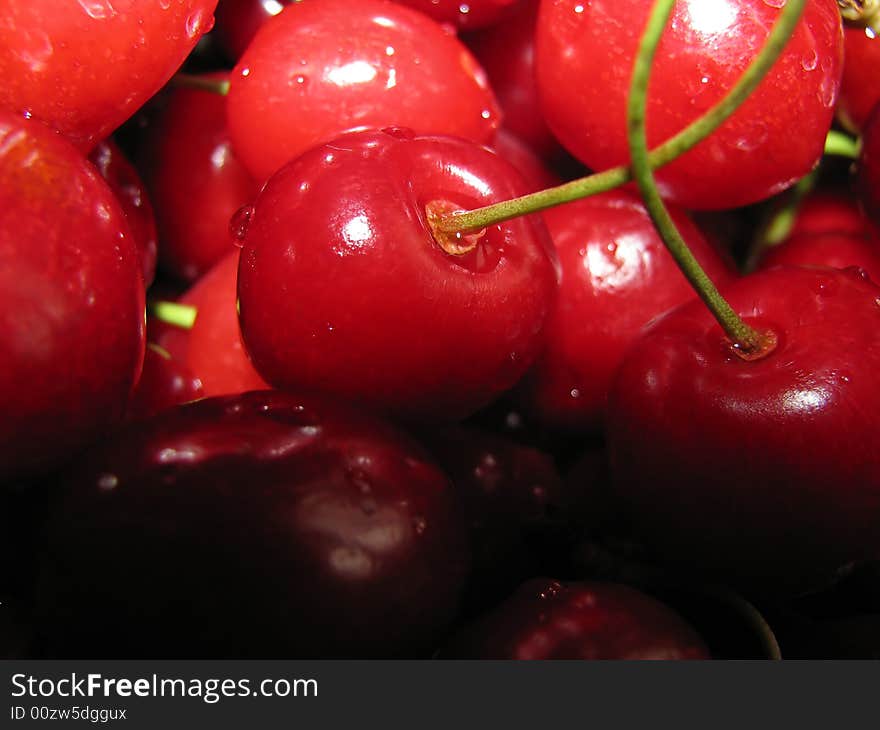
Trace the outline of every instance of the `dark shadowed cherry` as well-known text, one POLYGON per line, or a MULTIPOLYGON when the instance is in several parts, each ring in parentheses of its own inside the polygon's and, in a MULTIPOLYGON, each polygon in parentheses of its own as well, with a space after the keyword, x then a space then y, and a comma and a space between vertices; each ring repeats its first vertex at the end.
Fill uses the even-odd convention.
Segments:
POLYGON ((127 407, 126 419, 132 420, 145 418, 178 405, 199 399, 205 395, 200 380, 191 373, 188 368, 162 348, 150 342, 146 347, 143 371, 127 407))
POLYGON ((157 236, 155 216, 151 202, 143 183, 135 168, 111 138, 98 143, 89 155, 89 159, 96 167, 103 178, 107 181, 120 203, 125 213, 136 245, 140 251, 145 285, 148 289, 155 276, 157 257, 157 236))
MULTIPOLYGON (((636 192, 618 190, 547 210, 543 215, 562 266, 562 279, 556 304, 545 331, 544 350, 522 386, 524 401, 540 422, 553 428, 584 432, 601 431, 610 382, 625 351, 649 321, 673 307, 696 296, 665 247, 636 192)), ((692 251, 712 279, 721 284, 731 279, 734 274, 681 211, 674 211, 675 221, 692 251)))
POLYGON ((857 199, 848 189, 820 189, 806 197, 799 207, 789 236, 831 233, 860 236, 869 234, 872 228, 868 219, 860 210, 857 199))
POLYGON ((861 131, 872 110, 880 100, 880 83, 875 72, 880 62, 880 40, 873 31, 857 27, 845 27, 845 53, 840 95, 837 107, 837 116, 846 127, 857 133, 861 131))
POLYGON ((395 0, 397 3, 411 7, 431 17, 438 22, 450 24, 462 30, 470 30, 480 28, 494 24, 506 17, 519 0, 395 0))
POLYGON ((215 14, 216 20, 214 32, 221 46, 233 61, 237 61, 244 52, 258 30, 270 18, 279 13, 287 5, 291 4, 292 0, 220 0, 215 14))
POLYGON ((127 0, 123 3, 100 0, 54 2, 51 7, 28 0, 5 0, 0 16, 0 78, 0 107, 41 119, 65 135, 86 153, 127 119, 173 75, 204 33, 211 29, 217 0, 127 0))
MULTIPOLYGON (((140 149, 139 164, 153 200, 160 234, 159 263, 164 270, 185 281, 192 282, 234 249, 228 229, 230 217, 255 196, 258 186, 241 164, 232 150, 226 120, 226 100, 222 95, 199 89, 178 87, 169 90, 164 104, 151 119, 140 149)), ((226 73, 205 74, 206 81, 223 81, 226 73)))
POLYGON ((758 267, 763 269, 781 265, 799 266, 822 266, 841 269, 852 267, 858 267, 876 283, 880 283, 880 241, 874 238, 849 234, 833 233, 791 236, 784 242, 767 250, 758 267))
POLYGON ((468 562, 464 529, 448 479, 413 442, 382 421, 319 397, 262 392, 199 401, 130 427, 84 459, 64 482, 65 496, 47 527, 46 554, 38 597, 38 631, 48 656, 179 657, 383 657, 418 654, 428 649, 455 613, 468 562))
MULTIPOLYGON (((728 121, 698 146, 656 173, 665 197, 692 208, 730 208, 763 199, 787 187, 810 171, 820 158, 837 99, 842 68, 843 36, 839 11, 835 0, 816 0, 807 4, 802 20, 778 61, 755 91, 728 121)), ((536 71, 543 112, 552 130, 569 151, 592 169, 601 170, 628 161, 626 103, 634 57, 650 8, 650 3, 628 4, 624 13, 618 1, 544 0, 541 5, 536 38, 536 71)), ((682 0, 677 3, 652 65, 647 111, 647 139, 652 147, 671 137, 722 98, 757 53, 785 3, 760 0, 682 0)))
POLYGON ((30 473, 48 471, 122 417, 124 406, 141 369, 144 347, 144 289, 142 262, 120 203, 94 167, 71 144, 38 122, 0 111, 0 276, 0 362, 0 482, 30 473))
POLYGON ((205 396, 228 395, 254 390, 266 389, 270 387, 256 372, 243 347, 238 319, 236 290, 239 259, 239 250, 234 250, 205 274, 179 299, 178 303, 195 308, 197 313, 193 325, 182 338, 179 332, 165 331, 158 341, 165 344, 200 381, 205 396))
POLYGON ((410 127, 421 133, 455 135, 483 143, 491 141, 499 124, 497 105, 481 68, 464 45, 429 18, 406 7, 381 0, 305 0, 288 7, 265 24, 233 70, 228 100, 230 134, 237 154, 256 179, 263 181, 285 163, 317 144, 324 143, 351 129, 394 125, 410 127))
POLYGON ((541 156, 549 161, 558 158, 563 151, 560 144, 550 130, 543 116, 539 102, 535 76, 534 59, 535 30, 539 0, 526 0, 501 22, 481 32, 472 34, 463 38, 487 74, 491 87, 495 93, 503 116, 503 128, 512 132, 522 139, 541 156))
POLYGON ((465 417, 513 385, 535 358, 541 344, 541 331, 557 291, 555 257, 541 220, 535 216, 522 217, 455 240, 433 238, 429 219, 441 211, 472 207, 512 197, 523 191, 523 180, 509 164, 481 146, 455 138, 414 136, 409 130, 396 129, 349 134, 308 152, 275 174, 240 219, 243 246, 238 285, 243 341, 259 374, 276 387, 322 389, 413 419, 455 419, 465 417))
POLYGON ((856 166, 855 186, 859 203, 861 209, 874 225, 880 225, 880 105, 878 105, 870 115, 865 123, 861 139, 861 147, 856 166))
POLYGON ((460 633, 442 653, 443 658, 527 660, 653 660, 709 659, 709 653, 703 641, 693 628, 670 608, 650 596, 627 586, 608 583, 571 582, 566 583, 545 579, 534 579, 524 584, 506 601, 494 611, 460 633))
POLYGON ((880 363, 880 289, 857 271, 779 267, 749 276, 721 291, 734 309, 743 313, 749 325, 774 334, 776 347, 757 359, 740 358, 702 302, 691 303, 665 316, 629 350, 619 370, 609 398, 608 438, 613 485, 638 533, 659 557, 767 592, 778 593, 810 589, 830 580, 842 566, 880 556, 880 533, 876 530, 880 476, 877 459, 878 433, 873 424, 880 397, 874 378, 880 363))

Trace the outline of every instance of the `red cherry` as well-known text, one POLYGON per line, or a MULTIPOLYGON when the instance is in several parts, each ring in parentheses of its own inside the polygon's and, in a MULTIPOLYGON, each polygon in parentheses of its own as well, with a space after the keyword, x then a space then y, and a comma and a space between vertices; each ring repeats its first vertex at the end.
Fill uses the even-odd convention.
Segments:
POLYGON ((495 24, 505 17, 519 0, 394 0, 397 2, 415 9, 431 17, 441 23, 448 23, 465 30, 471 30, 495 24))
POLYGON ((164 349, 152 343, 148 343, 145 354, 143 372, 126 410, 126 419, 131 420, 146 418, 178 405, 199 399, 205 396, 200 380, 191 373, 183 364, 176 360, 164 349))
POLYGON ((456 135, 482 143, 491 141, 499 123, 497 105, 481 68, 463 44, 431 20, 411 9, 382 0, 305 0, 290 6, 266 23, 232 72, 228 101, 230 131, 236 153, 255 178, 262 181, 287 162, 309 149, 357 127, 407 126, 421 133, 456 135))
POLYGON ((877 529, 880 470, 876 457, 880 444, 874 422, 880 399, 875 376, 880 363, 880 289, 854 271, 779 267, 747 277, 722 291, 734 310, 742 312, 753 327, 774 332, 778 345, 765 357, 749 361, 738 356, 702 302, 692 303, 665 316, 627 352, 610 393, 607 430, 613 482, 640 534, 659 555, 720 577, 776 593, 814 588, 846 564, 880 556, 880 534, 877 529))
POLYGON ((202 35, 211 29, 216 0, 127 0, 123 3, 100 0, 83 1, 63 0, 52 3, 51 13, 46 5, 24 0, 5 0, 0 16, 0 76, 5 80, 0 88, 0 107, 42 119, 69 138, 85 152, 110 134, 161 88, 179 67, 202 35))
POLYGON ((526 583, 510 598, 493 612, 455 637, 442 656, 452 658, 525 660, 581 659, 586 660, 709 659, 709 652, 701 638, 677 613, 655 599, 628 586, 604 583, 562 583, 545 579, 536 579, 526 583))
MULTIPOLYGON (((154 203, 161 239, 160 260, 163 270, 191 283, 234 249, 227 229, 231 216, 255 196, 258 186, 243 167, 232 150, 226 120, 226 104, 223 96, 199 89, 176 88, 169 90, 165 104, 151 121, 141 148, 140 165, 154 203)), ((226 73, 206 74, 208 80, 224 80, 226 73)))
POLYGON ((850 234, 836 233, 790 236, 785 242, 767 250, 759 265, 762 269, 782 265, 796 266, 800 265, 839 268, 857 267, 864 271, 875 283, 880 283, 880 240, 850 234))
POLYGON ((38 603, 38 629, 49 656, 208 657, 382 657, 419 654, 432 645, 455 612, 468 562, 463 525, 448 480, 414 443, 382 421, 318 397, 263 392, 198 401, 132 426, 85 458, 64 482, 64 498, 47 525, 44 563, 38 603))
POLYGON ((155 277, 157 254, 157 240, 156 223, 151 202, 143 183, 134 167, 111 138, 98 143, 89 155, 89 159, 96 167, 103 178, 107 181, 123 208, 135 242, 141 255, 145 286, 149 287, 155 277))
MULTIPOLYGON (((545 331, 545 349, 524 383, 523 392, 530 409, 543 424, 559 429, 579 431, 601 430, 610 383, 623 355, 649 321, 673 307, 694 298, 694 292, 665 247, 638 195, 629 190, 618 190, 547 210, 543 215, 562 264, 562 279, 556 304, 545 331)), ((674 220, 692 251, 713 281, 724 285, 734 274, 682 211, 673 210, 674 220)))
POLYGON ((870 115, 865 123, 861 141, 861 147, 857 163, 855 185, 860 207, 864 213, 874 225, 880 225, 880 105, 878 105, 870 115))
POLYGON ((220 44, 234 60, 239 59, 246 49, 259 29, 268 19, 278 14, 286 5, 291 4, 292 0, 222 0, 218 5, 215 15, 216 23, 214 30, 220 44))
POLYGON ((183 361, 190 370, 199 377, 205 396, 226 395, 265 389, 270 387, 258 374, 249 360, 242 343, 237 312, 237 296, 236 292, 239 261, 239 250, 234 250, 197 281, 178 301, 182 304, 192 306, 197 310, 196 319, 186 339, 183 361))
POLYGON ((820 190, 805 197, 798 210, 789 236, 833 233, 847 235, 864 236, 872 231, 868 220, 860 211, 857 200, 848 192, 841 190, 820 190))
POLYGON ((846 127, 855 132, 862 130, 867 119, 872 110, 880 100, 880 86, 876 74, 876 69, 880 63, 880 42, 873 31, 855 27, 844 27, 845 44, 845 54, 839 102, 837 106, 837 115, 846 127))
POLYGON ((542 159, 525 143, 510 132, 503 129, 497 134, 491 148, 516 168, 524 178, 530 191, 537 191, 557 186, 563 183, 562 179, 546 165, 542 159))
POLYGON ((407 130, 397 129, 349 134, 312 150, 283 168, 267 182, 242 224, 244 248, 239 271, 240 318, 244 342, 258 372, 275 387, 322 389, 411 418, 460 418, 476 410, 513 385, 536 356, 541 342, 541 330, 555 297, 556 277, 552 248, 539 218, 530 216, 491 226, 485 233, 471 235, 451 244, 474 248, 457 254, 447 241, 445 250, 432 236, 426 209, 442 201, 441 207, 469 208, 514 197, 524 191, 520 176, 498 156, 478 145, 454 138, 417 137, 407 130))
POLYGON ((141 261, 120 203, 94 167, 68 142, 39 123, 0 110, 0 278, 0 362, 0 480, 49 470, 119 420, 141 367, 144 348, 144 287, 141 261))
MULTIPOLYGON (((843 38, 839 10, 834 0, 815 0, 807 4, 804 15, 781 56, 754 93, 721 128, 689 152, 656 173, 664 195, 685 207, 702 209, 739 207, 777 193, 808 173, 819 160, 832 119, 842 70, 843 38)), ((598 171, 628 161, 626 103, 635 53, 651 6, 647 3, 622 4, 608 0, 587 2, 546 0, 541 5, 536 38, 536 71, 543 112, 550 126, 564 146, 589 167, 598 171)), ((760 0, 680 0, 676 5, 652 66, 647 112, 649 145, 653 147, 677 133, 723 97, 761 48, 783 3, 760 0)))

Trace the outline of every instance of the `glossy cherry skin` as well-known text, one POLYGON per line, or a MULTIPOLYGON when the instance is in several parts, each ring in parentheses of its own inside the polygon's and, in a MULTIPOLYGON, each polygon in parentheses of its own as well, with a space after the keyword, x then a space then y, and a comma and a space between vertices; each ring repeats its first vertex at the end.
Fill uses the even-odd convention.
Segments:
POLYGON ((64 482, 64 497, 47 526, 46 556, 39 594, 38 628, 50 656, 181 657, 385 657, 420 653, 454 615, 469 561, 463 525, 448 479, 414 443, 383 421, 320 397, 258 392, 234 397, 205 399, 132 426, 84 459, 64 482))
POLYGON ((331 392, 415 420, 458 419, 470 414, 513 385, 533 361, 541 345, 541 331, 553 303, 557 285, 554 253, 540 218, 529 216, 489 227, 484 234, 471 239, 475 249, 463 254, 447 253, 431 235, 425 207, 438 199, 466 209, 522 194, 524 183, 513 168, 485 148, 457 138, 416 136, 397 128, 384 131, 353 133, 310 151, 282 169, 268 181, 256 200, 243 234, 238 289, 243 340, 257 370, 270 384, 283 389, 307 387, 331 392))
MULTIPOLYGON (((835 0, 818 0, 808 3, 799 25, 780 58, 757 89, 725 124, 697 147, 657 172, 663 195, 685 207, 697 209, 733 208, 771 196, 809 172, 819 159, 832 118, 842 72, 843 38, 839 11, 835 0)), ((627 162, 626 105, 634 57, 651 6, 647 3, 628 4, 623 14, 620 3, 608 0, 577 3, 566 0, 542 0, 537 30, 536 61, 538 87, 545 119, 564 146, 587 166, 597 171, 627 162)), ((682 129, 723 97, 761 48, 782 4, 763 0, 680 0, 676 5, 652 66, 647 110, 649 146, 656 146, 682 129)))
MULTIPOLYGON (((638 195, 630 190, 618 190, 547 210, 543 215, 562 266, 562 279, 555 308, 546 328, 544 350, 521 388, 526 406, 542 424, 557 429, 589 433, 601 432, 610 383, 624 353, 648 322, 669 309, 696 296, 665 247, 638 195)), ((691 250, 712 280, 723 285, 735 275, 681 210, 673 210, 674 219, 691 250)))
POLYGON ((876 283, 880 283, 880 242, 876 238, 837 233, 791 236, 783 243, 768 249, 758 266, 763 269, 781 265, 800 266, 821 266, 842 269, 850 267, 858 267, 876 283))
POLYGON ((89 155, 89 159, 95 166, 114 192, 126 215, 136 245, 140 251, 145 285, 147 289, 153 281, 156 273, 157 252, 157 236, 155 216, 149 196, 137 171, 118 146, 111 138, 98 143, 89 155))
POLYGON ((233 70, 228 98, 229 128, 235 151, 253 176, 261 182, 287 162, 311 148, 355 128, 405 126, 427 134, 450 134, 483 143, 491 141, 500 122, 497 106, 482 69, 464 45, 429 18, 406 7, 383 0, 305 0, 288 7, 265 24, 233 70))
POLYGON ((442 654, 444 658, 525 660, 660 660, 709 659, 709 652, 699 635, 674 611, 655 599, 628 586, 608 583, 574 582, 566 583, 545 579, 534 579, 524 584, 506 601, 494 611, 459 634, 442 654))
POLYGON ((145 353, 143 372, 129 402, 126 414, 126 420, 143 419, 178 405, 202 398, 205 394, 200 380, 196 377, 180 362, 172 357, 166 350, 152 343, 148 343, 145 353))
POLYGON ((880 364, 880 289, 855 270, 779 267, 749 276, 721 291, 732 306, 755 327, 776 333, 777 347, 763 358, 747 362, 737 355, 705 307, 698 301, 677 309, 656 323, 628 352, 621 365, 609 398, 608 439, 613 485, 638 533, 658 555, 718 578, 775 594, 814 588, 831 578, 843 565, 880 556, 878 432, 873 423, 880 398, 875 375, 880 364))
POLYGON ((141 261, 122 207, 98 172, 71 144, 38 122, 0 111, 0 276, 0 362, 0 481, 51 469, 121 418, 128 396, 139 375, 144 351, 144 287, 141 261))
POLYGON ((214 32, 223 48, 233 60, 238 60, 244 52, 258 30, 270 18, 278 14, 287 5, 291 4, 292 0, 220 0, 215 14, 216 20, 214 32))
POLYGON ((236 306, 237 298, 236 290, 240 251, 234 250, 199 279, 178 301, 197 310, 195 321, 184 337, 167 333, 159 339, 199 379, 204 396, 230 395, 248 391, 266 389, 270 387, 258 374, 251 363, 242 343, 236 306))
POLYGON ((472 30, 495 24, 506 17, 519 0, 470 0, 466 3, 459 0, 396 0, 394 1, 415 9, 431 17, 441 23, 448 23, 463 30, 472 30))
POLYGON ((527 144, 505 129, 501 129, 496 136, 491 148, 516 168, 525 180, 530 191, 535 192, 562 184, 563 180, 527 144))
POLYGON ((217 0, 127 0, 123 2, 62 0, 52 3, 51 13, 46 6, 26 0, 6 0, 0 13, 0 76, 5 80, 0 90, 0 107, 42 119, 87 152, 133 114, 175 73, 201 36, 211 28, 217 0))
MULTIPOLYGON (((169 91, 162 106, 151 119, 140 149, 139 164, 153 200, 161 239, 159 254, 163 270, 187 282, 192 282, 233 250, 232 240, 229 234, 229 221, 233 214, 256 195, 258 186, 233 152, 227 126, 225 97, 214 92, 188 88, 174 88, 169 91)), ((205 74, 205 79, 223 81, 227 75, 223 73, 205 74)))
POLYGON ((821 189, 805 197, 798 210, 789 236, 821 234, 831 233, 860 236, 869 235, 872 230, 869 220, 861 211, 857 199, 848 190, 834 189, 821 189))
POLYGON ((503 117, 503 128, 513 132, 545 159, 554 159, 562 153, 562 148, 549 128, 542 114, 535 76, 535 30, 539 0, 526 0, 501 22, 481 32, 463 38, 484 69, 501 108, 503 117))
POLYGON ((845 27, 845 54, 840 96, 837 108, 837 117, 847 128, 856 133, 861 131, 872 110, 880 100, 880 87, 875 70, 880 62, 880 42, 872 31, 854 27, 845 27))

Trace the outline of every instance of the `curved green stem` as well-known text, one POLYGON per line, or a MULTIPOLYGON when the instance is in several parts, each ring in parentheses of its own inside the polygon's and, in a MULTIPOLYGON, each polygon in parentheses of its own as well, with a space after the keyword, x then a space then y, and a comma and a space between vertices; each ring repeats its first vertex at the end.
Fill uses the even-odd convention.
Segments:
MULTIPOLYGON (((661 237, 681 270, 741 354, 749 358, 763 354, 773 345, 773 336, 760 334, 743 321, 720 294, 688 248, 672 219, 661 197, 655 180, 647 145, 646 122, 647 93, 653 59, 674 4, 674 0, 655 0, 635 61, 627 107, 627 131, 634 177, 642 195, 643 201, 661 237)), ((789 0, 777 26, 787 17, 793 18, 792 30, 804 7, 806 0, 789 0)))
MULTIPOLYGON (((772 29, 761 51, 722 100, 681 131, 649 152, 650 169, 662 167, 697 145, 733 114, 740 105, 753 91, 776 61, 798 21, 805 5, 805 0, 789 0, 772 29)), ((619 166, 562 185, 518 198, 464 212, 449 213, 433 220, 434 228, 450 236, 462 233, 475 232, 490 225, 610 190, 626 183, 632 179, 631 169, 626 166, 619 166)))
POLYGON ((196 307, 175 302, 160 300, 149 301, 147 308, 148 313, 156 319, 167 324, 170 324, 183 329, 191 329, 195 322, 198 311, 196 307))

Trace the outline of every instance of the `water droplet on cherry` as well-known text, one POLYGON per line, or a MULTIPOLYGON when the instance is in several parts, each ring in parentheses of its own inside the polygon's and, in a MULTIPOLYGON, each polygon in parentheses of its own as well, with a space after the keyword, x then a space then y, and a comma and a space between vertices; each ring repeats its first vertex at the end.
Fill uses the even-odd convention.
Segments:
POLYGON ((189 38, 194 39, 210 31, 214 24, 214 17, 212 13, 201 10, 197 10, 189 15, 185 22, 185 32, 189 38))
POLYGON ((249 227, 252 221, 255 210, 254 206, 246 205, 240 208, 232 217, 229 224, 229 231, 235 245, 241 248, 249 227))
POLYGON ((380 129, 383 133, 397 139, 406 140, 410 140, 415 138, 416 134, 411 128, 399 126, 390 126, 380 129))

